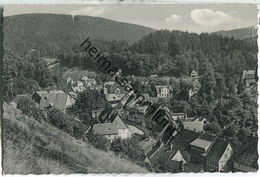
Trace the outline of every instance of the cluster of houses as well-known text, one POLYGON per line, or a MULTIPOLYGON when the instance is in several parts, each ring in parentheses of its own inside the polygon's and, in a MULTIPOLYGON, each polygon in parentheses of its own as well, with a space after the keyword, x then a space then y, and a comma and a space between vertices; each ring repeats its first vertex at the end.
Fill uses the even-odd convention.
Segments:
MULTIPOLYGON (((208 122, 204 119, 194 118, 190 118, 184 113, 172 113, 168 108, 153 102, 153 107, 143 106, 139 106, 134 93, 127 93, 123 88, 119 86, 113 81, 109 81, 99 85, 94 79, 83 76, 81 79, 76 81, 69 77, 67 83, 71 85, 73 91, 68 94, 60 90, 44 91, 38 91, 33 94, 32 99, 38 104, 41 109, 47 109, 50 107, 55 107, 63 111, 74 104, 78 93, 88 89, 97 89, 105 95, 105 100, 112 106, 105 108, 93 108, 91 111, 92 118, 96 120, 94 125, 90 126, 88 131, 96 135, 101 135, 111 140, 118 138, 124 139, 129 138, 134 134, 143 135, 145 131, 136 128, 135 126, 142 127, 156 134, 140 142, 140 145, 144 151, 146 156, 146 162, 151 163, 156 163, 160 161, 169 163, 176 172, 184 171, 189 172, 215 171, 219 172, 238 171, 257 171, 258 168, 257 163, 258 156, 257 151, 257 146, 253 143, 257 143, 257 137, 249 137, 245 143, 238 145, 208 133, 204 131, 204 127, 208 122)), ((167 86, 155 86, 157 95, 156 98, 166 98, 171 97, 172 89, 167 86)), ((192 90, 188 94, 191 96, 197 93, 200 88, 198 80, 198 75, 194 70, 191 75, 194 86, 192 90)), ((255 73, 249 72, 243 72, 243 78, 247 86, 253 83, 251 77, 255 73)), ((150 98, 148 94, 143 94, 146 98, 150 98)))
MULTIPOLYGON (((171 164, 172 168, 178 172, 184 171, 187 172, 200 172, 204 171, 211 172, 224 172, 235 171, 252 172, 257 171, 258 167, 257 162, 258 158, 257 147, 257 137, 248 137, 247 140, 240 145, 234 143, 223 139, 215 135, 209 134, 199 128, 197 129, 193 128, 201 124, 190 126, 179 127, 183 125, 176 123, 177 118, 172 116, 175 114, 169 114, 168 110, 159 106, 156 110, 151 112, 147 111, 145 114, 152 117, 150 118, 161 125, 161 130, 157 138, 143 141, 139 144, 142 146, 147 157, 146 161, 150 163, 166 162, 171 164)), ((180 118, 185 126, 187 118, 183 116, 180 118)), ((200 121, 195 119, 193 122, 200 122, 205 125, 205 120, 200 121)))
POLYGON ((73 79, 70 75, 67 79, 67 84, 70 85, 74 93, 77 93, 82 92, 88 88, 93 89, 98 89, 96 80, 93 78, 88 78, 87 76, 83 76, 83 77, 77 80, 73 79))

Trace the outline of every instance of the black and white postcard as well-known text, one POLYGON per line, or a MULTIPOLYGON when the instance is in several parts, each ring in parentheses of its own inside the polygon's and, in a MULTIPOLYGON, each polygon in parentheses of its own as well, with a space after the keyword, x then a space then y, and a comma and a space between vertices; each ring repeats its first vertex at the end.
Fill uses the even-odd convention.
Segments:
POLYGON ((3 174, 74 174, 133 173, 144 174, 155 173, 258 172, 258 101, 257 23, 258 10, 256 4, 170 4, 150 3, 142 4, 117 2, 119 3, 79 4, 4 4, 0 10, 1 105, 2 167, 3 174))

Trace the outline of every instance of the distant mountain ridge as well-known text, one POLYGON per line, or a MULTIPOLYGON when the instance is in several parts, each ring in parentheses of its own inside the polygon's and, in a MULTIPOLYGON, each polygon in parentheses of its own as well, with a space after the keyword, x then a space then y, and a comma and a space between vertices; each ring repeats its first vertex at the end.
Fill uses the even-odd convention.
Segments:
POLYGON ((16 52, 27 51, 33 48, 49 51, 47 50, 54 50, 71 49, 74 45, 78 45, 88 37, 93 39, 110 41, 115 40, 125 40, 131 43, 135 42, 155 30, 147 27, 104 19, 104 18, 84 16, 78 16, 51 14, 23 14, 21 15, 9 16, 4 18, 4 42, 5 48, 15 50, 16 52))
POLYGON ((242 39, 253 38, 257 36, 257 28, 253 27, 246 27, 248 28, 243 28, 231 30, 225 31, 225 30, 214 32, 213 33, 213 34, 220 35, 227 37, 234 37, 236 39, 242 39))

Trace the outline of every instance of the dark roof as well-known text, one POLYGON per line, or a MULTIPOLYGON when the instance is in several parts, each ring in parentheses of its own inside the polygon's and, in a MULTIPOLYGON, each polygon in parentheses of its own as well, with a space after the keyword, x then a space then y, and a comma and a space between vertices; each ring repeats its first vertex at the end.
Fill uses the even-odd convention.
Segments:
POLYGON ((258 138, 256 137, 248 137, 246 141, 247 142, 243 142, 234 158, 234 161, 240 164, 242 164, 248 166, 253 167, 258 169, 258 144, 258 138))
POLYGON ((135 94, 131 94, 128 98, 124 105, 125 107, 129 105, 136 99, 136 95, 135 94))
POLYGON ((187 151, 184 151, 173 146, 173 147, 171 150, 169 146, 164 146, 162 147, 161 147, 159 151, 156 152, 156 154, 154 154, 150 160, 153 162, 157 161, 158 159, 162 159, 166 161, 167 160, 171 160, 178 151, 180 151, 180 152, 182 156, 186 162, 189 161, 189 155, 187 151))
POLYGON ((157 111, 160 107, 161 105, 156 103, 152 105, 147 109, 145 116, 151 118, 150 116, 152 116, 156 111, 157 113, 157 111))
POLYGON ((116 111, 112 108, 105 108, 100 114, 98 118, 98 120, 102 123, 107 122, 107 121, 112 119, 116 117, 116 111))
POLYGON ((212 135, 206 134, 205 135, 204 133, 199 136, 200 139, 213 142, 216 138, 216 137, 212 135))
POLYGON ((200 134, 196 132, 188 130, 182 130, 172 139, 173 140, 169 143, 172 144, 180 149, 187 149, 189 148, 189 144, 200 136, 200 134))
POLYGON ((173 116, 186 116, 188 114, 184 113, 172 113, 173 116))
POLYGON ((206 156, 206 158, 212 159, 213 160, 217 162, 219 161, 226 149, 228 145, 228 142, 224 140, 220 139, 216 139, 216 140, 210 149, 206 156))
POLYGON ((204 170, 204 165, 195 163, 188 163, 184 165, 184 170, 186 173, 191 172, 204 172, 203 168, 204 170))

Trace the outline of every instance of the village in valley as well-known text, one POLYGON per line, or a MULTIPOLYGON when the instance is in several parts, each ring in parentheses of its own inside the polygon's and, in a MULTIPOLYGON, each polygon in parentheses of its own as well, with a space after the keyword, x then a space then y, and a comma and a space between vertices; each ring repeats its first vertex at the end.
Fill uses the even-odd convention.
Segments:
POLYGON ((258 162, 258 107, 258 67, 257 22, 256 17, 258 11, 256 5, 242 4, 164 4, 128 4, 122 5, 118 2, 114 4, 51 5, 6 5, 4 11, 0 9, 0 37, 1 41, 0 52, 3 60, 1 89, 2 93, 2 138, 3 174, 107 174, 188 173, 219 172, 223 173, 238 172, 257 172, 259 167, 258 162))
MULTIPOLYGON (((91 124, 85 124, 75 117, 80 123, 87 127, 85 133, 84 137, 91 132, 91 136, 102 136, 109 140, 110 143, 117 139, 128 139, 134 136, 142 137, 138 143, 145 155, 144 163, 151 165, 159 163, 169 165, 174 172, 222 172, 239 171, 244 172, 257 171, 257 136, 253 135, 248 136, 247 141, 241 145, 239 145, 224 138, 215 133, 205 130, 205 126, 209 123, 205 118, 195 117, 188 117, 186 112, 173 112, 163 104, 169 102, 172 98, 174 93, 174 89, 170 84, 166 85, 154 85, 154 97, 146 93, 141 94, 151 102, 155 109, 151 109, 148 105, 143 106, 138 104, 139 98, 133 91, 129 93, 112 79, 103 83, 98 83, 94 78, 90 78, 86 75, 74 77, 69 75, 66 81, 71 90, 68 94, 61 90, 38 91, 33 94, 32 98, 39 108, 47 112, 48 109, 55 108, 65 113, 69 109, 77 102, 78 95, 84 92, 102 95, 99 101, 106 103, 106 106, 99 106, 94 99, 90 101, 88 112, 91 116, 91 124)), ((198 93, 200 87, 199 76, 197 72, 193 70, 189 76, 192 86, 188 92, 189 99, 198 93)), ((256 84, 255 70, 243 71, 242 76, 244 84, 249 92, 256 84)), ((156 75, 151 75, 149 79, 161 79, 156 75)))

